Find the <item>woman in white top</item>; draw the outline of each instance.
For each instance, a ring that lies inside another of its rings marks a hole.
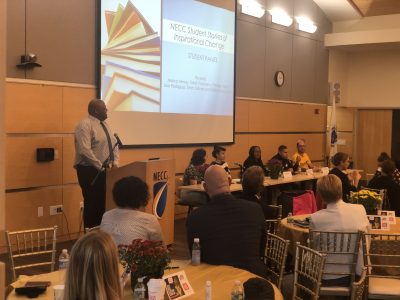
[[[134,176],[130,176],[121,179],[115,183],[112,193],[114,201],[118,207],[108,211],[104,214],[101,222],[100,229],[110,234],[117,245],[124,244],[130,244],[134,239],[155,240],[159,240],[163,241],[163,237],[160,225],[157,219],[154,215],[144,212],[144,209],[148,202],[149,194],[147,184],[142,180]]]

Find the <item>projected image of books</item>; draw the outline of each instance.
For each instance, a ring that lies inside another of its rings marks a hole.
[[[159,112],[161,107],[160,102],[160,37],[158,32],[155,32],[137,8],[129,1],[124,8],[120,3],[115,11],[105,11],[103,17],[105,20],[108,37],[107,44],[101,49],[101,71],[102,87],[101,94],[109,110],[120,111],[130,111]]]

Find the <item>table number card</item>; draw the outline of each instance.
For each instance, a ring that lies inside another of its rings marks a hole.
[[[281,174],[283,174],[283,178],[286,179],[292,179],[293,176],[291,171],[286,171]]]
[[[322,166],[321,171],[323,175],[328,175],[329,173],[329,168],[327,167],[323,167]]]
[[[175,273],[164,276],[163,278],[166,284],[166,293],[168,297],[168,299],[172,300],[173,299],[182,299],[195,293],[191,286],[186,275],[185,271],[181,271]]]

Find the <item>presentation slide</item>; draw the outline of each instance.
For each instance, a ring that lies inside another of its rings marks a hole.
[[[235,0],[207,0],[203,1],[191,0],[102,0],[101,5],[101,62],[100,71],[101,80],[100,93],[109,110],[109,122],[114,131],[118,133],[125,145],[162,145],[185,144],[233,143],[234,105],[235,32]]]

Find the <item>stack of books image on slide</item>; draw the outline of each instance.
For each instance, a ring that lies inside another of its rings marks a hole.
[[[116,11],[106,11],[104,16],[107,29],[108,39],[107,44],[101,49],[101,62],[102,96],[109,110],[120,111],[131,111],[160,112],[160,37],[158,33],[154,31],[142,15],[129,0],[126,6],[119,5]]]

